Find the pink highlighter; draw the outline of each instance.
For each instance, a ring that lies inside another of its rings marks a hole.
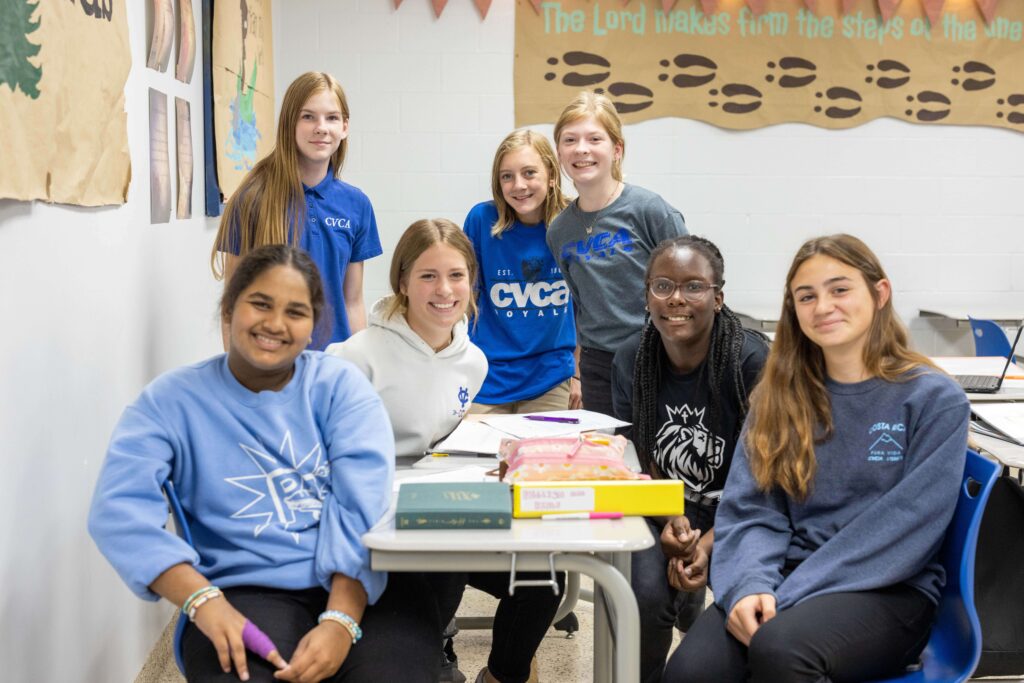
[[[621,519],[624,513],[618,512],[571,512],[569,513],[551,513],[542,515],[540,519],[554,521],[558,520],[593,519]]]

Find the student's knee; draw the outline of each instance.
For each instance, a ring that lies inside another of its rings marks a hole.
[[[699,647],[686,647],[686,638],[683,642],[673,653],[666,664],[662,678],[662,683],[719,683],[730,680],[728,673],[723,667],[723,661],[716,651]]]
[[[800,642],[783,623],[771,620],[760,627],[751,639],[748,650],[748,664],[755,681],[791,680],[807,671],[809,667],[805,650]]]

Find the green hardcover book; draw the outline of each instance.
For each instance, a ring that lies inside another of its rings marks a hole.
[[[396,529],[402,530],[423,529],[473,529],[482,528],[509,529],[511,522],[511,495],[509,485],[500,482],[444,483],[419,483],[412,482],[401,485],[396,511]]]

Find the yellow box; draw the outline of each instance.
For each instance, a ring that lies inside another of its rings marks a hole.
[[[551,513],[570,512],[620,512],[625,515],[674,516],[682,514],[684,507],[683,482],[674,480],[611,480],[607,481],[530,481],[515,483],[513,489],[513,518],[532,518]]]

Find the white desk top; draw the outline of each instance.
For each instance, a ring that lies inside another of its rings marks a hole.
[[[935,356],[930,359],[947,373],[958,374],[998,375],[1002,371],[1006,361],[1005,357],[949,356]],[[1024,378],[1024,369],[1012,362],[1007,370],[1007,376],[998,392],[990,394],[967,393],[968,399],[973,402],[1024,401]]]
[[[969,307],[931,307],[927,309],[920,309],[918,314],[922,317],[937,317],[946,318],[964,323],[968,323],[968,315],[977,319],[985,319],[992,320],[1001,325],[1008,326],[1018,326],[1024,318],[1024,307],[1001,307],[997,308],[973,305]]]
[[[478,529],[411,530],[395,531],[393,508],[380,523],[363,536],[363,541],[369,549],[380,551],[422,552],[631,552],[648,548],[655,544],[643,517],[628,517],[618,520],[569,520],[547,521],[536,519],[514,519],[510,530]]]

